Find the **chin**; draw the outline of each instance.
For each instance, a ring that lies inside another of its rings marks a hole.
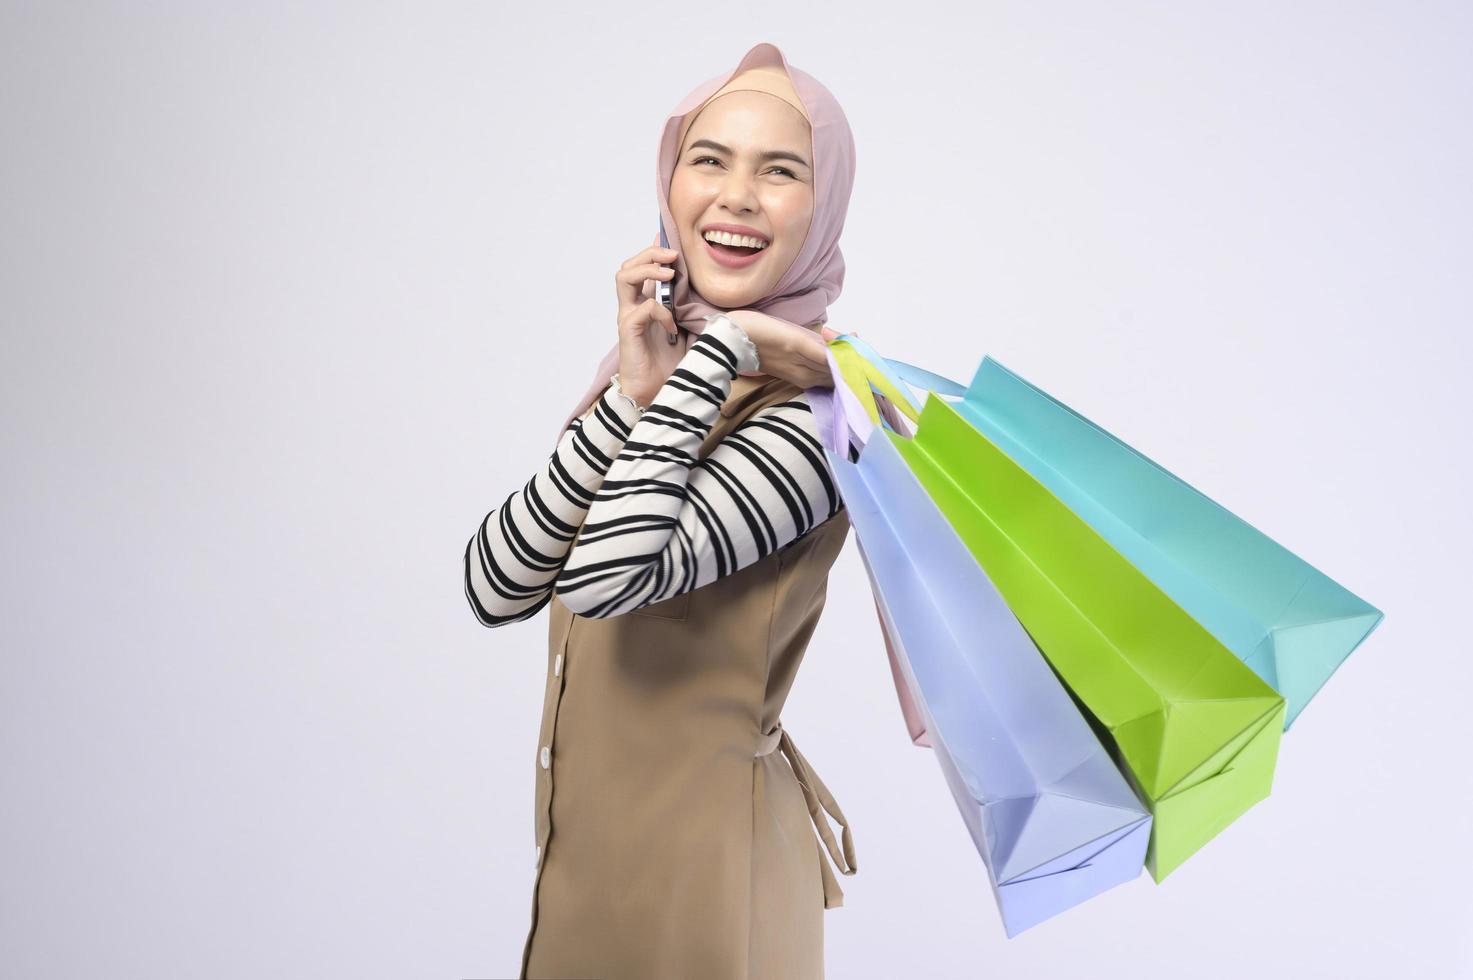
[[[756,287],[738,289],[709,287],[698,278],[693,277],[691,283],[694,290],[712,306],[728,311],[747,308],[767,294],[768,290],[763,290]]]
[[[708,297],[708,302],[725,311],[744,309],[753,304],[759,297],[755,295],[737,294],[718,294],[713,297]]]

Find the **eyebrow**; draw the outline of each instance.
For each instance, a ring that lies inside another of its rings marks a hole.
[[[810,167],[807,161],[797,154],[784,150],[772,150],[761,152],[757,154],[759,162],[766,162],[771,160],[782,159],[793,161],[804,167]],[[694,142],[687,148],[687,152],[697,148],[708,148],[730,156],[735,154],[729,147],[709,139],[701,139]]]

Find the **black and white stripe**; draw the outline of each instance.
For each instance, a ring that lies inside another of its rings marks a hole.
[[[544,468],[484,518],[465,550],[465,594],[478,620],[489,628],[531,618],[551,599],[553,584],[562,568],[572,542],[607,471],[639,418],[639,413],[609,388],[580,419],[573,420]]]
[[[547,469],[486,518],[466,550],[466,593],[478,619],[488,627],[530,618],[555,594],[572,610],[587,617],[613,617],[700,587],[752,564],[838,513],[841,502],[824,457],[810,407],[802,394],[754,413],[721,441],[703,461],[695,459],[739,371],[755,369],[750,346],[735,323],[716,319],[689,350],[642,417],[609,390],[600,398],[590,423],[566,433]],[[553,473],[580,475],[577,489],[552,480]],[[598,452],[613,460],[600,468]],[[568,548],[579,526],[577,548]]]

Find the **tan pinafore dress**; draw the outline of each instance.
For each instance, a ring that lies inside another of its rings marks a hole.
[[[538,864],[522,978],[602,977],[611,980],[779,980],[823,977],[823,914],[844,897],[823,851],[846,876],[855,873],[853,840],[841,810],[780,723],[781,711],[825,602],[828,572],[849,534],[848,510],[842,509],[781,550],[701,588],[617,617],[601,619],[573,615],[555,596],[551,602],[547,678],[536,764],[535,824]],[[738,376],[699,454],[702,459],[744,419],[766,405],[794,398],[800,389],[776,378]],[[843,827],[841,851],[823,809]]]

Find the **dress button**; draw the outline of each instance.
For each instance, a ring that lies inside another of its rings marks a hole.
[[[554,669],[554,676],[560,676],[560,670],[563,658],[563,654],[560,653],[556,655]]]
[[[545,745],[540,749],[540,761],[543,769],[550,769],[550,747]]]

